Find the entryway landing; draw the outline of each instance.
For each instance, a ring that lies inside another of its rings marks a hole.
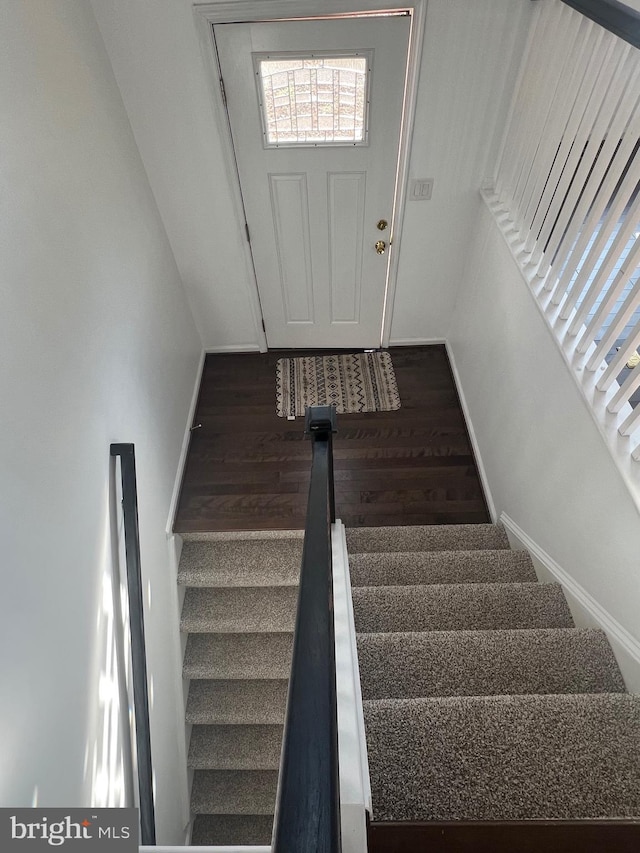
[[[402,403],[398,411],[340,415],[334,445],[336,512],[347,527],[426,524],[479,523],[490,521],[457,392],[444,346],[390,348]],[[303,418],[292,421],[277,417],[275,406],[275,364],[281,356],[310,355],[311,351],[274,350],[263,354],[211,354],[206,357],[194,426],[184,477],[175,527],[176,532],[295,529],[304,528],[311,457],[310,441],[304,439]]]

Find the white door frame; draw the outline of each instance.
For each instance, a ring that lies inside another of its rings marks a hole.
[[[209,80],[212,100],[215,106],[223,144],[223,152],[229,174],[235,174],[237,179],[231,182],[239,228],[244,228],[246,223],[231,131],[219,81],[221,76],[213,39],[212,24],[257,22],[319,17],[328,18],[364,12],[389,11],[410,11],[412,15],[408,51],[405,110],[400,133],[397,185],[393,208],[392,228],[389,242],[394,245],[389,264],[383,313],[382,346],[386,347],[389,343],[409,174],[410,156],[428,0],[412,0],[407,5],[390,3],[383,0],[217,0],[193,5],[194,16]],[[251,294],[251,305],[260,351],[265,353],[268,349],[262,318],[258,286],[249,241],[244,241],[245,262],[254,283]]]

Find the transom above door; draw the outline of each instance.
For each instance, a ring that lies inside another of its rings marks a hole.
[[[381,343],[406,70],[410,20],[408,15],[214,25],[214,30],[267,340],[269,347],[378,347]]]

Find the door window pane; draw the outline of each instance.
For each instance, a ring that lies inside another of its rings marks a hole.
[[[366,120],[368,92],[368,58],[362,55],[340,56],[316,56],[257,59],[256,66],[266,146],[315,145],[341,145],[366,144]]]

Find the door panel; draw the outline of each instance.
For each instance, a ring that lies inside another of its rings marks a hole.
[[[380,233],[375,224],[382,218],[391,223],[403,102],[410,20],[406,16],[215,25],[214,33],[227,96],[227,104],[269,347],[378,347],[381,339],[389,248],[380,256],[373,247],[378,239],[389,242],[390,228]],[[285,129],[270,148],[260,106],[267,101],[260,82],[260,61],[284,60],[290,71],[268,78],[271,89],[266,110]],[[363,142],[328,145],[314,142],[332,122],[339,138],[350,121],[356,127],[366,91],[370,96]],[[295,147],[290,138],[299,133],[306,143]],[[362,82],[362,69],[366,64],[369,80]]]
[[[328,204],[329,250],[331,304],[330,319],[332,323],[359,323],[360,319],[363,237],[363,221],[366,184],[366,173],[328,173]]]
[[[275,239],[275,250],[278,262],[278,275],[284,312],[284,324],[314,323],[313,300],[313,287],[311,257],[311,237],[309,223],[309,207],[306,174],[271,175],[269,180]]]

